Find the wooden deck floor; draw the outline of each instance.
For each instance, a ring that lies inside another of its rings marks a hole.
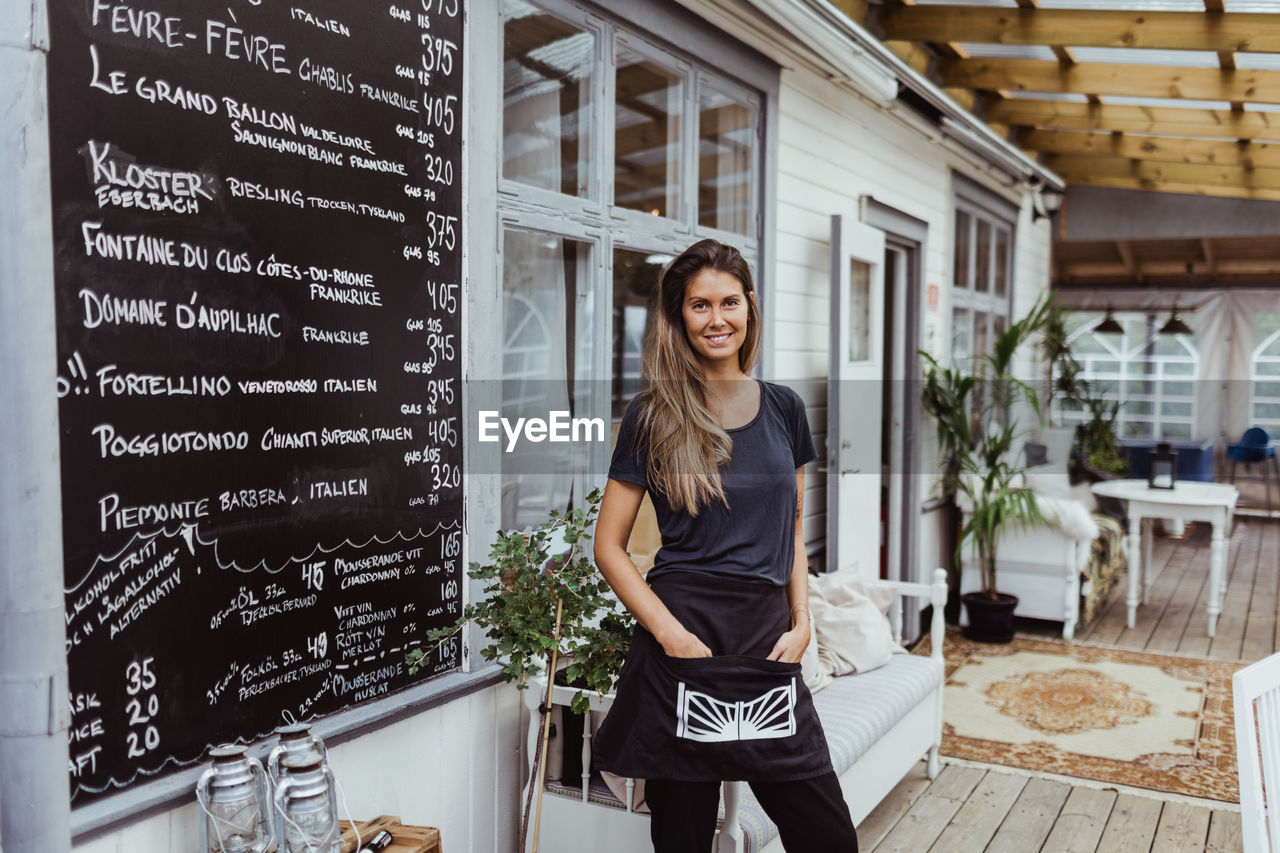
[[[1108,605],[1092,624],[1076,633],[1083,642],[1231,660],[1255,661],[1274,653],[1280,646],[1277,630],[1280,595],[1277,579],[1280,574],[1280,520],[1237,516],[1229,539],[1227,591],[1215,638],[1208,638],[1206,609],[1208,592],[1209,536],[1207,525],[1190,525],[1183,540],[1156,536],[1153,551],[1153,579],[1149,603],[1138,608],[1135,628],[1126,628],[1125,583],[1112,590]]]
[[[859,826],[860,847],[863,852],[926,851],[933,853],[1141,853],[1238,853],[1242,848],[1239,810],[1184,798],[1163,798],[1157,793],[1077,783],[1062,777],[1045,778],[1006,768],[945,761],[940,777],[930,783],[921,762]],[[1126,627],[1125,582],[1119,583],[1095,622],[1076,633],[1081,642],[1232,660],[1256,661],[1280,649],[1280,587],[1280,520],[1237,517],[1229,543],[1227,592],[1215,639],[1208,638],[1206,612],[1209,539],[1205,525],[1190,526],[1185,538],[1156,537],[1153,552],[1153,581],[1149,603],[1138,608],[1135,628]],[[1029,622],[1019,628],[1041,636],[1056,636],[1061,625]]]
[[[864,853],[1060,853],[1237,853],[1242,850],[1239,812],[1210,808],[1187,801],[1165,801],[1152,796],[1082,785],[995,768],[948,762],[931,784],[921,762],[858,827],[860,850]]]

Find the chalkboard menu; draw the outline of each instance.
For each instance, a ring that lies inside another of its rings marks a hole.
[[[68,653],[71,697],[70,770],[72,797],[79,802],[203,758],[209,744],[258,739],[288,719],[305,720],[379,697],[460,665],[457,642],[433,652],[424,669],[411,676],[403,661],[428,628],[449,624],[459,613],[461,579],[461,168],[463,0],[230,2],[53,0],[49,73]]]

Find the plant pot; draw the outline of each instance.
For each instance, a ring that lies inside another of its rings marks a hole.
[[[962,630],[966,637],[980,642],[1007,643],[1014,638],[1013,618],[1019,599],[1015,595],[996,592],[994,599],[981,592],[969,592],[961,596],[968,618],[968,625]]]

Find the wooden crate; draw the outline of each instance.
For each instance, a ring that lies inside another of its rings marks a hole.
[[[383,853],[442,853],[440,834],[437,828],[403,825],[397,816],[382,815],[370,821],[356,822],[362,843],[368,840],[381,830],[385,829],[392,833],[392,844],[385,849]],[[345,820],[341,822],[342,832],[342,853],[353,853],[356,849],[356,837],[351,823]]]

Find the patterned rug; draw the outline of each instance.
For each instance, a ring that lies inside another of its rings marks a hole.
[[[1239,802],[1230,680],[1239,664],[1017,637],[1010,645],[974,643],[949,629],[945,647],[948,677],[944,693],[943,755],[1229,802]]]

